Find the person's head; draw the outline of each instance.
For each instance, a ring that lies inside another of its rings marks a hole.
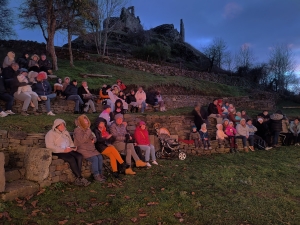
[[[119,99],[117,99],[115,103],[116,108],[118,108],[122,107],[122,101]]]
[[[197,127],[196,126],[192,126],[192,130],[193,132],[197,132]]]
[[[85,115],[80,115],[75,122],[76,125],[80,127],[80,128],[85,130],[89,128],[90,128],[90,122],[89,118]]]
[[[294,124],[298,125],[299,123],[299,118],[295,118],[294,123]]]
[[[66,124],[64,120],[60,119],[55,119],[53,125],[52,129],[55,130],[55,129],[61,132],[65,131],[66,129]]]
[[[140,86],[138,89],[138,92],[142,92],[143,90],[144,89]]]
[[[223,125],[221,124],[217,124],[216,127],[218,130],[223,130]]]
[[[206,123],[204,123],[201,125],[201,129],[204,130],[206,129]]]
[[[25,53],[24,56],[24,58],[28,59],[29,58],[29,54]]]
[[[140,128],[143,130],[147,129],[146,128],[146,123],[144,121],[140,121],[139,124]]]
[[[122,83],[123,82],[119,79],[116,81],[118,85],[121,85]]]
[[[262,124],[263,122],[263,118],[262,117],[258,117],[257,119],[258,123]]]
[[[200,103],[195,103],[194,108],[196,111],[200,111],[201,106]]]
[[[244,126],[246,125],[246,121],[243,117],[240,121],[240,123],[243,127]]]
[[[12,63],[11,66],[14,71],[16,71],[20,68],[19,67],[18,63]]]
[[[31,59],[35,61],[38,61],[39,60],[39,56],[35,54],[33,55],[32,55]]]
[[[7,55],[10,59],[14,59],[15,57],[15,53],[12,51],[11,51],[7,53]]]
[[[100,121],[98,125],[98,129],[101,130],[105,127],[106,127],[106,125],[105,121]]]
[[[234,125],[232,121],[229,121],[229,122],[228,126],[231,127],[235,126]]]
[[[268,115],[268,111],[266,110],[264,110],[263,113],[263,115],[266,115],[264,116]]]
[[[229,104],[229,107],[232,108],[233,108],[233,104]]]
[[[223,103],[222,99],[218,99],[217,104],[221,106]]]
[[[75,86],[77,86],[77,80],[73,79],[75,80],[72,80],[72,84]]]
[[[229,120],[228,119],[224,119],[223,122],[223,126],[227,126],[229,124]]]
[[[22,73],[22,75],[27,76],[28,74],[28,70],[24,68],[22,68],[18,70],[20,76]]]
[[[229,102],[225,102],[225,106],[229,106]]]
[[[88,85],[87,86],[87,81],[82,81],[82,85],[83,87],[87,87]]]
[[[131,89],[130,93],[131,95],[135,95],[135,93],[134,89]]]
[[[37,77],[36,78],[37,82],[38,80],[39,82],[47,79],[47,74],[46,73],[42,71],[43,72],[38,73]]]
[[[124,94],[123,90],[122,92],[121,90],[119,93],[119,96],[123,96]]]
[[[70,78],[69,77],[65,77],[64,79],[64,83],[68,83],[66,84],[70,83]]]
[[[241,112],[237,111],[239,112],[236,112],[236,116],[242,117],[241,116]]]
[[[103,105],[103,110],[104,110],[108,113],[112,112],[111,111],[111,106],[109,105]]]
[[[248,125],[252,125],[252,120],[251,119],[247,119],[246,122]]]
[[[41,60],[46,60],[46,55],[45,54],[41,54]]]
[[[63,79],[59,78],[57,79],[57,83],[62,84],[62,80]]]
[[[213,102],[214,105],[217,105],[218,103],[218,99],[214,99]]]
[[[244,110],[242,110],[241,113],[241,115],[246,115],[246,111]]]
[[[118,86],[114,86],[114,91],[118,92],[119,90]]]
[[[123,122],[123,115],[119,113],[117,114],[116,114],[114,118],[117,125],[121,125]]]

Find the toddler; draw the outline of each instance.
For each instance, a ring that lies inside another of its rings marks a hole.
[[[234,122],[230,121],[228,126],[227,127],[225,131],[225,134],[228,136],[230,144],[230,152],[232,153],[237,152],[236,147],[235,140],[236,130],[233,125],[233,123]]]
[[[202,147],[202,143],[201,141],[199,132],[197,130],[196,126],[192,126],[192,132],[190,134],[189,138],[190,140],[194,140],[194,142],[195,148],[199,148]]]
[[[219,147],[220,149],[223,145],[224,148],[224,145],[228,143],[226,138],[228,138],[228,136],[224,133],[223,129],[223,125],[221,124],[217,124],[216,127],[217,128],[216,135],[216,140],[218,141]]]
[[[208,133],[206,125],[206,123],[203,123],[201,126],[201,128],[199,132],[201,140],[203,144],[205,150],[210,149],[212,149],[210,145]]]

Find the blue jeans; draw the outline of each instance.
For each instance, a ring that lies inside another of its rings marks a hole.
[[[146,106],[146,102],[144,100],[141,105],[141,113],[144,113]]]
[[[243,136],[242,135],[234,137],[237,139],[242,139],[243,146],[244,148],[247,147],[247,140],[246,136]]]
[[[52,94],[46,95],[47,96],[47,100],[45,101],[46,111],[49,112],[51,111],[50,105],[50,101],[51,99],[56,97],[56,94],[54,93],[50,93]]]
[[[274,131],[273,134],[273,145],[277,145],[278,144],[278,140],[280,132],[281,131]]]
[[[85,159],[92,163],[92,172],[94,176],[101,174],[102,174],[102,171],[103,159],[101,154],[87,158]]]
[[[74,111],[79,111],[79,104],[83,104],[83,102],[80,96],[78,95],[71,95],[66,99],[69,100],[73,100],[75,103],[75,107]]]
[[[137,145],[139,146],[141,150],[145,151],[145,160],[147,163],[150,159],[150,153],[151,155],[152,161],[155,161],[156,159],[155,153],[155,149],[153,145],[149,144],[151,145]]]
[[[1,94],[0,95],[0,99],[6,102],[6,106],[5,104],[6,110],[12,110],[13,103],[14,101],[14,97],[7,93],[3,93]]]

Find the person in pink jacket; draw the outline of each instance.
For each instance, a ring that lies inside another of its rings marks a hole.
[[[232,153],[237,152],[236,147],[235,141],[236,129],[235,130],[234,125],[232,121],[229,121],[229,123],[225,130],[225,134],[228,136],[230,144],[230,152]]]
[[[138,126],[136,128],[134,135],[137,145],[139,146],[141,150],[145,151],[145,160],[147,164],[148,167],[151,167],[151,165],[149,162],[150,158],[150,154],[151,154],[152,162],[152,164],[158,165],[157,161],[156,163],[155,149],[153,145],[151,144],[150,143],[149,134],[146,128],[146,124],[144,121],[140,121]]]
[[[139,108],[141,108],[141,113],[144,113],[144,111],[146,107],[146,94],[141,86],[140,88],[139,86],[138,90],[135,95],[136,101]]]

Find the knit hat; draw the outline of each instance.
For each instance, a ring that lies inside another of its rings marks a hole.
[[[143,121],[140,121],[139,124],[139,126],[145,125],[147,124]]]
[[[103,83],[102,88],[106,88],[107,86],[108,85],[104,84]]]
[[[197,128],[194,124],[192,127],[192,131],[194,129],[198,129]]]
[[[226,121],[230,122],[229,121],[229,119],[225,118],[224,120],[223,118],[222,124]]]
[[[120,113],[119,113],[115,115],[114,119],[116,120],[120,118],[121,118],[123,119],[123,115]]]
[[[104,105],[101,107],[105,110],[109,108],[111,108],[111,106],[107,104],[108,105]]]
[[[218,104],[223,102],[222,99],[218,99]]]
[[[40,72],[39,74],[38,72],[37,79],[38,80],[43,80],[47,79],[47,74],[44,72]]]
[[[19,74],[20,74],[24,72],[28,72],[29,71],[25,68],[21,68],[18,70]]]

